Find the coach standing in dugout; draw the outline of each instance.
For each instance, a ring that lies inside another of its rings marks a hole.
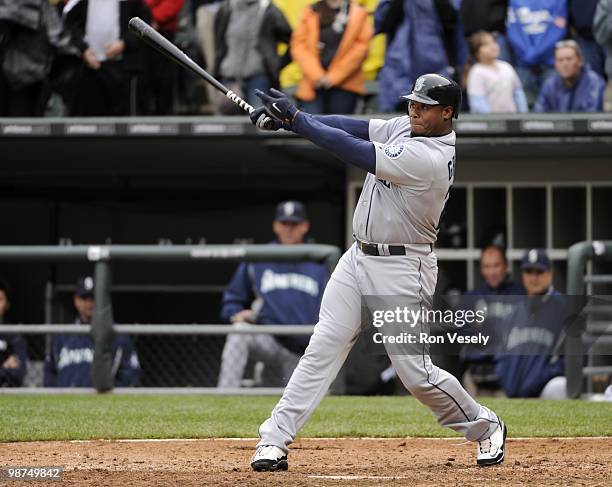
[[[260,262],[240,264],[223,296],[221,317],[224,321],[236,324],[249,323],[282,325],[287,324],[313,324],[317,322],[322,295],[329,273],[325,264],[310,262]],[[228,334],[223,351],[218,387],[239,387],[248,359],[252,358],[279,365],[282,370],[281,382],[285,385],[309,342],[309,336],[275,336],[264,334]],[[288,201],[278,204],[273,224],[273,230],[277,238],[272,244],[291,245],[304,243],[310,224],[303,204],[296,201]]]
[[[44,379],[44,387],[92,387],[91,370],[94,353],[94,344],[90,335],[53,335],[50,341],[45,360]],[[112,372],[116,387],[127,387],[139,385],[140,367],[138,357],[129,336],[125,335],[117,335],[112,341],[112,353],[113,359]],[[94,310],[94,282],[91,276],[80,278],[77,282],[73,302],[78,315],[75,320],[75,326],[91,323]]]

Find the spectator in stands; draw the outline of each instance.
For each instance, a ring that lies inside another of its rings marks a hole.
[[[26,343],[21,335],[7,334],[2,334],[2,325],[5,321],[5,318],[10,306],[9,297],[9,289],[8,284],[4,281],[0,279],[0,387],[18,387],[22,385],[26,373],[27,363],[27,348]]]
[[[478,31],[469,38],[470,55],[477,61],[469,70],[467,78],[467,89],[471,113],[487,113],[498,112],[505,113],[523,113],[528,111],[527,101],[520,81],[513,67],[508,63],[499,59],[500,47],[491,33],[483,31]]]
[[[508,8],[508,0],[462,0],[460,10],[461,23],[463,27],[464,33],[467,39],[471,38],[474,34],[480,31],[486,31],[491,33],[495,39],[499,47],[499,59],[511,63],[512,61],[512,53],[506,37],[506,20]]]
[[[90,335],[52,335],[45,360],[44,383],[45,387],[92,387],[91,370],[94,354],[94,344]],[[113,371],[116,387],[126,387],[138,385],[140,376],[140,367],[138,357],[129,335],[117,335],[112,341]],[[94,282],[91,276],[81,278],[77,281],[73,301],[77,314],[74,325],[90,324],[93,316],[94,308]]]
[[[375,24],[375,33],[387,33],[387,46],[384,65],[379,74],[379,109],[384,112],[401,111],[405,108],[398,96],[409,90],[416,78],[425,73],[435,72],[448,76],[454,75],[456,64],[463,64],[465,43],[462,30],[457,28],[459,23],[458,12],[452,0],[381,0],[374,14]]]
[[[139,82],[139,90],[144,103],[144,115],[169,115],[174,112],[173,107],[177,67],[175,63],[155,50],[147,48],[143,50],[143,54],[145,66],[144,73]],[[152,15],[151,25],[167,39],[174,43],[176,32],[178,28],[178,20],[179,14],[186,0],[144,0]]]
[[[44,115],[51,92],[49,87],[48,78],[56,53],[69,50],[68,38],[65,34],[61,19],[56,9],[47,1],[34,2],[23,0],[0,0],[0,117],[31,117]]]
[[[568,318],[566,298],[555,290],[552,284],[552,269],[550,259],[542,249],[533,249],[526,252],[521,264],[523,284],[527,292],[527,297],[521,300],[507,320],[503,350],[497,358],[496,371],[503,389],[508,397],[539,397],[545,399],[564,399],[566,395],[566,385],[563,358],[558,355],[564,327]]]
[[[236,324],[244,323],[271,324],[313,324],[317,322],[323,291],[330,273],[325,264],[312,262],[263,262],[259,263],[241,263],[223,295],[221,317],[224,321]],[[265,334],[228,334],[224,347],[218,385],[222,387],[239,387],[249,357],[273,363],[282,368],[282,383],[286,384],[305,349],[310,336],[273,336]],[[296,201],[288,201],[278,204],[273,224],[273,230],[277,238],[274,244],[289,245],[304,243],[310,224],[303,204]]]
[[[283,14],[270,0],[226,0],[221,6],[215,18],[215,45],[216,51],[215,74],[234,91],[241,95],[250,105],[259,106],[261,101],[254,94],[256,89],[267,91],[270,87],[279,88],[279,72],[289,61],[289,53],[282,57],[278,53],[278,43],[289,43],[291,35],[291,28]],[[220,111],[225,112],[226,108],[221,106]]]
[[[557,42],[555,53],[555,64],[556,74],[551,77],[544,83],[534,109],[537,112],[599,112],[603,110],[603,100],[605,88],[605,80],[583,62],[582,53],[576,41],[571,40]]]
[[[605,46],[606,52],[605,70],[608,78],[608,85],[605,93],[604,110],[607,112],[612,112],[612,0],[599,0],[595,15],[593,29],[596,40],[600,45]]]
[[[303,77],[298,86],[295,96],[304,110],[316,114],[345,114],[354,112],[358,96],[365,94],[365,83],[362,65],[367,56],[369,44],[372,37],[372,30],[367,11],[353,0],[320,0],[313,5],[306,7],[300,23],[294,32],[291,41],[291,54],[303,73]]]
[[[507,21],[507,36],[513,51],[515,67],[525,90],[529,104],[533,104],[545,80],[554,73],[554,52],[555,44],[566,37],[567,29],[567,0],[509,0],[509,5]]]
[[[525,294],[525,289],[521,285],[514,282],[509,275],[508,263],[504,249],[496,245],[489,245],[482,250],[480,264],[480,270],[483,282],[481,286],[468,292],[466,302],[478,309],[486,309],[486,319],[479,331],[494,337],[499,336],[499,329],[503,326],[504,322],[513,311],[519,296]],[[493,338],[487,348],[471,346],[465,346],[462,351],[462,360],[471,380],[477,388],[480,395],[485,391],[494,392],[500,388],[495,369],[495,348],[497,341]]]
[[[585,64],[587,64],[603,78],[605,75],[604,65],[605,61],[605,53],[604,49],[595,39],[593,31],[593,24],[598,0],[568,0],[569,16],[569,26],[572,37],[579,45],[583,55]]]
[[[193,19],[195,19],[195,25],[197,37],[206,68],[209,72],[213,72],[215,65],[215,55],[216,51],[215,42],[215,33],[214,28],[215,18],[221,4],[222,0],[192,0],[191,4]],[[218,92],[210,83],[206,83],[207,94],[209,104],[213,101]]]
[[[142,42],[128,32],[128,23],[130,18],[138,16],[148,21],[150,17],[149,10],[141,0],[69,0],[63,10],[66,27],[70,33],[72,41],[80,51],[83,61],[77,86],[72,99],[67,103],[70,116],[115,116],[128,115],[130,111],[130,86],[131,77],[142,69]]]

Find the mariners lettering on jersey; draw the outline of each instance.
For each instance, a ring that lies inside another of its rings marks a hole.
[[[478,300],[475,304],[475,309],[482,310],[485,314],[487,318],[505,319],[508,318],[515,308],[515,305],[511,303],[507,303],[489,300],[483,298]]]
[[[59,359],[57,365],[57,369],[60,370],[65,367],[76,364],[87,363],[93,363],[93,350],[89,348],[76,349],[72,349],[62,348],[60,352]]]
[[[549,330],[537,327],[530,327],[526,328],[513,328],[509,335],[507,345],[507,349],[510,350],[516,347],[526,344],[535,344],[542,345],[549,348],[552,347],[554,340],[554,334]]]
[[[267,268],[263,273],[261,281],[261,292],[266,293],[275,290],[284,289],[292,289],[300,291],[316,297],[319,293],[319,286],[316,280],[304,274],[292,273],[277,273]]]

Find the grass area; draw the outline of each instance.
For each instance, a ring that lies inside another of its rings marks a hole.
[[[42,396],[0,395],[0,441],[145,438],[256,437],[258,426],[269,414],[278,398],[272,397],[231,397],[217,396],[81,395],[76,394]],[[400,437],[409,436],[432,437],[454,436],[452,431],[439,427],[430,411],[411,397],[344,397],[326,397],[301,433],[302,437]],[[481,403],[494,409],[507,423],[510,437],[538,436],[612,436],[612,404],[577,401],[558,401],[483,399]]]

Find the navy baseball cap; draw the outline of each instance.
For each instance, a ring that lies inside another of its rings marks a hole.
[[[521,270],[532,269],[537,269],[543,271],[547,271],[551,269],[551,262],[545,251],[542,249],[531,249],[526,252],[523,257],[521,264]]]
[[[90,276],[86,276],[78,279],[76,284],[75,293],[78,296],[82,298],[89,297],[93,298],[94,292],[94,279]]]
[[[307,220],[307,214],[304,206],[301,202],[295,201],[285,201],[278,204],[277,206],[274,220],[282,222],[291,222],[300,223]]]

